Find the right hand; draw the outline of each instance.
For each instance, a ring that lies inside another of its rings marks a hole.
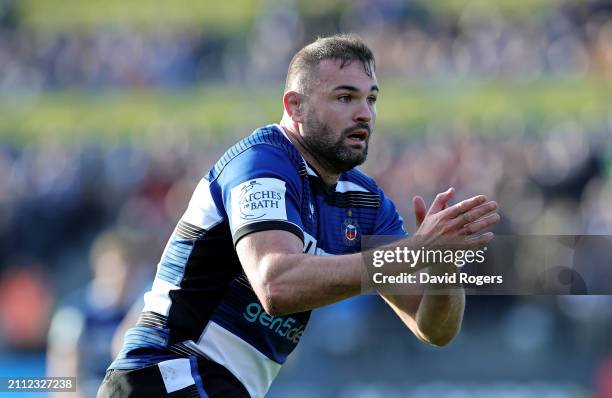
[[[491,240],[494,236],[493,232],[482,233],[482,230],[496,224],[500,221],[500,216],[497,212],[497,203],[493,201],[488,201],[484,195],[475,196],[448,207],[448,203],[456,190],[452,187],[446,191],[437,195],[428,211],[424,201],[420,196],[413,197],[413,204],[417,225],[417,230],[414,236],[418,247],[432,248],[436,247],[447,248],[468,248],[482,246]]]

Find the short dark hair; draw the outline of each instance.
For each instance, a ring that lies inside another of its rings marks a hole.
[[[332,36],[319,38],[314,42],[304,47],[294,56],[289,65],[285,88],[285,91],[289,91],[297,80],[299,89],[304,93],[308,92],[317,67],[321,61],[328,59],[340,61],[340,69],[355,61],[361,62],[367,75],[371,77],[374,70],[375,72],[375,61],[373,53],[360,37],[354,34],[337,34]]]

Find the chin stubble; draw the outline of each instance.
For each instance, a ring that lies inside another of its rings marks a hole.
[[[314,156],[323,158],[327,164],[334,168],[336,172],[345,172],[365,162],[367,155],[369,143],[369,134],[366,140],[364,149],[360,153],[356,153],[344,143],[347,136],[350,132],[360,128],[365,129],[370,133],[369,125],[358,125],[344,130],[337,141],[330,141],[334,135],[333,131],[326,125],[317,121],[314,123],[310,122],[307,126],[310,133],[304,136],[304,141],[308,148]]]

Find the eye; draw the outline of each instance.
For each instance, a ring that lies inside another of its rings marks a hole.
[[[338,97],[338,101],[342,103],[349,103],[351,101],[351,97],[348,95],[342,95]]]
[[[377,100],[377,97],[375,96],[369,96],[368,98],[368,102],[371,104],[375,104]]]

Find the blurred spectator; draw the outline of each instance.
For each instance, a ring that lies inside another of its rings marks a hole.
[[[86,286],[67,297],[54,315],[49,334],[47,363],[49,376],[77,376],[80,397],[94,397],[104,376],[106,369],[112,358],[110,343],[117,327],[142,289],[142,281],[146,280],[138,266],[139,250],[135,252],[138,247],[129,237],[116,231],[110,231],[98,236],[91,251],[92,279]]]
[[[9,266],[0,274],[0,352],[2,345],[7,345],[9,350],[16,350],[33,351],[42,349],[45,344],[45,336],[48,325],[52,303],[54,296],[54,287],[47,282],[49,278],[47,269],[35,261],[27,258],[23,258],[11,261]]]

